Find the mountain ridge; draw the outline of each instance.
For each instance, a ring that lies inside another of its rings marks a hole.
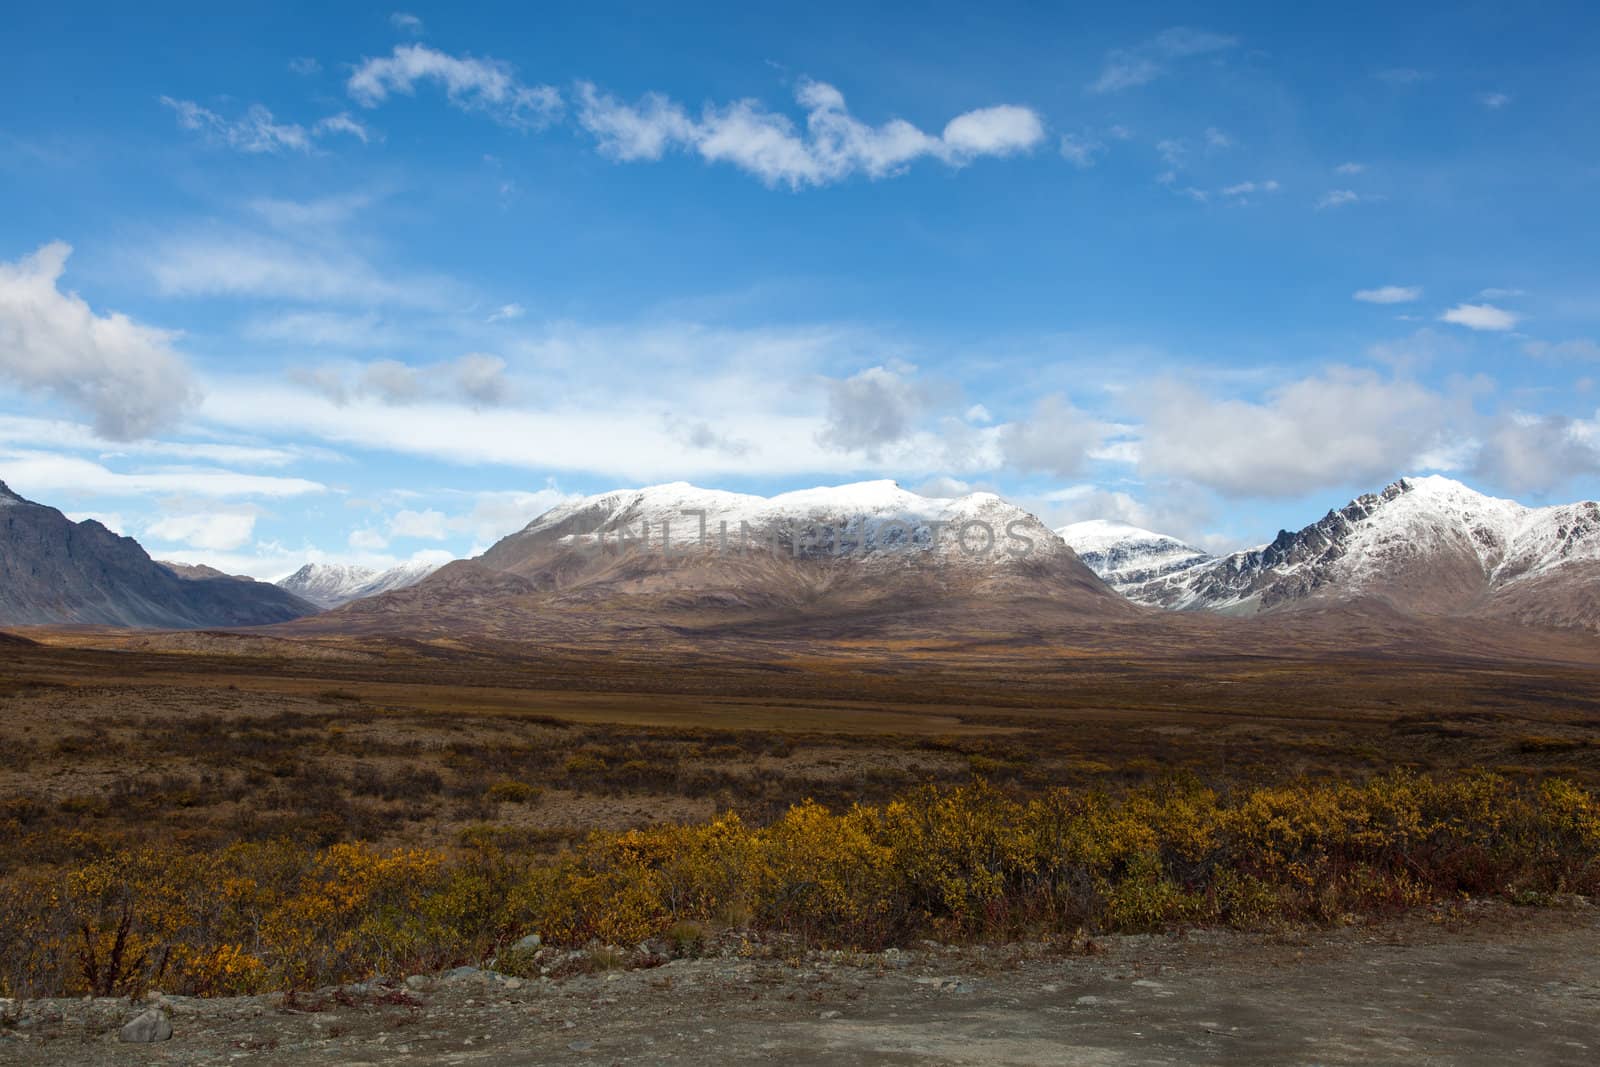
[[[57,509],[24,499],[0,481],[0,625],[100,625],[179,629],[265,625],[292,620],[316,611],[316,607],[270,584],[223,576],[184,577],[150,557],[136,540],[118,535],[91,518],[75,524]]]
[[[1163,574],[1118,574],[1097,558],[1108,581],[1133,602],[1174,610],[1206,610],[1245,615],[1282,610],[1316,599],[1379,599],[1411,613],[1498,617],[1521,621],[1600,628],[1600,598],[1589,592],[1600,573],[1600,506],[1592,501],[1534,507],[1480,493],[1454,480],[1435,475],[1400,478],[1374,493],[1363,494],[1297,531],[1283,530],[1268,544],[1213,558],[1198,559]]]

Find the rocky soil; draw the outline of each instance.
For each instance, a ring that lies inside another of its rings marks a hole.
[[[1277,934],[1217,932],[1120,937],[1072,946],[955,947],[932,945],[878,954],[779,951],[727,942],[711,957],[661,961],[643,953],[566,953],[544,950],[520,968],[528,979],[467,967],[443,975],[385,979],[311,993],[202,1001],[151,994],[136,1003],[123,999],[0,1002],[0,1063],[219,1064],[242,1062],[341,1064],[723,1063],[936,1064],[1588,1064],[1600,1061],[1600,909],[1580,901],[1545,910],[1478,904],[1372,926]],[[588,967],[642,962],[660,965],[584,973]],[[169,1038],[132,1044],[121,1037],[131,1022],[130,1036]]]

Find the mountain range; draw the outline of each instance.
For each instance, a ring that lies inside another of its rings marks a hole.
[[[1133,602],[1174,610],[1199,610],[1246,615],[1283,611],[1315,603],[1371,601],[1410,615],[1488,618],[1600,630],[1600,506],[1591,501],[1537,508],[1481,494],[1452,479],[1433,476],[1399,479],[1376,493],[1363,495],[1298,531],[1282,531],[1268,544],[1214,558],[1173,538],[1132,527],[1084,523],[1058,532],[1107,583]]]
[[[209,569],[184,574],[152,559],[135,540],[117,535],[93,519],[75,523],[58,510],[23,499],[0,482],[0,622],[9,625],[79,624],[176,629],[253,626],[283,622],[315,612],[317,607],[273,585],[222,575]]]
[[[0,491],[0,624],[88,623],[168,628],[244,626],[289,622],[298,633],[367,633],[528,641],[563,627],[574,633],[607,617],[632,623],[717,619],[725,626],[757,626],[782,617],[842,621],[888,615],[942,617],[955,633],[981,609],[987,628],[1007,609],[1020,617],[1137,622],[1152,608],[1189,613],[1265,616],[1318,607],[1383,613],[1384,617],[1479,619],[1600,631],[1600,507],[1591,501],[1536,509],[1481,494],[1449,478],[1403,478],[1258,547],[1215,557],[1173,536],[1100,519],[1050,530],[1035,516],[988,493],[933,499],[881,480],[760,497],[677,483],[587,496],[545,512],[474,559],[445,564],[415,563],[386,571],[310,563],[275,586],[220,574],[207,567],[152,561],[133,540]]]

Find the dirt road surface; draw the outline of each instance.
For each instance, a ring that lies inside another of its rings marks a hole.
[[[477,970],[305,994],[288,1004],[279,996],[203,1001],[167,997],[157,1002],[174,1027],[171,1041],[136,1045],[119,1041],[119,1028],[147,1006],[122,1000],[1,1002],[0,1062],[107,1064],[691,1064],[701,1067],[720,1063],[1074,1065],[1592,1064],[1600,1061],[1600,908],[1581,903],[1548,910],[1479,905],[1462,914],[1416,916],[1383,924],[1287,934],[1198,933],[1104,938],[1092,954],[1064,955],[1040,947],[924,948],[870,955],[811,952],[792,959],[731,957],[674,961],[654,968],[524,981]]]

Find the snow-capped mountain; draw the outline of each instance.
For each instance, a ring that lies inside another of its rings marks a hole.
[[[893,481],[881,480],[797,491],[769,497],[700,488],[683,482],[590,496],[558,506],[490,549],[481,561],[499,570],[527,572],[529,562],[570,550],[648,553],[666,547],[677,554],[726,555],[746,550],[764,550],[806,559],[847,557],[867,561],[900,561],[917,556],[976,566],[987,566],[1024,556],[1053,557],[1068,555],[1065,544],[1034,516],[991,493],[975,493],[957,498],[932,498],[907,491]]]
[[[919,611],[949,617],[979,602],[998,612],[1026,602],[1052,612],[1128,618],[1138,611],[1108,588],[1055,534],[1029,513],[987,493],[936,499],[910,492],[889,481],[874,481],[761,497],[677,483],[605,493],[565,503],[539,516],[474,560],[458,562],[409,589],[351,604],[311,627],[387,627],[418,619],[452,633],[483,631],[504,637],[549,631],[559,611],[579,609],[585,626],[614,610],[636,623],[688,611],[698,618],[727,611],[787,620]]]
[[[411,561],[381,572],[370,568],[346,564],[308,563],[293,574],[277,582],[279,586],[325,609],[334,608],[355,600],[407,587],[421,581],[440,567],[443,562],[425,561]]]
[[[1120,591],[1168,574],[1196,566],[1211,559],[1208,554],[1176,538],[1127,524],[1108,520],[1088,520],[1059,528],[1055,532],[1078,554],[1079,558],[1109,584]]]
[[[1297,532],[1282,531],[1270,544],[1208,560],[1118,588],[1133,601],[1175,609],[1206,609],[1251,615],[1309,600],[1374,598],[1404,611],[1422,614],[1481,615],[1569,625],[1600,626],[1594,578],[1600,575],[1600,505],[1590,502],[1535,508],[1481,494],[1449,478],[1434,476],[1401,479],[1378,493],[1364,495]]]

